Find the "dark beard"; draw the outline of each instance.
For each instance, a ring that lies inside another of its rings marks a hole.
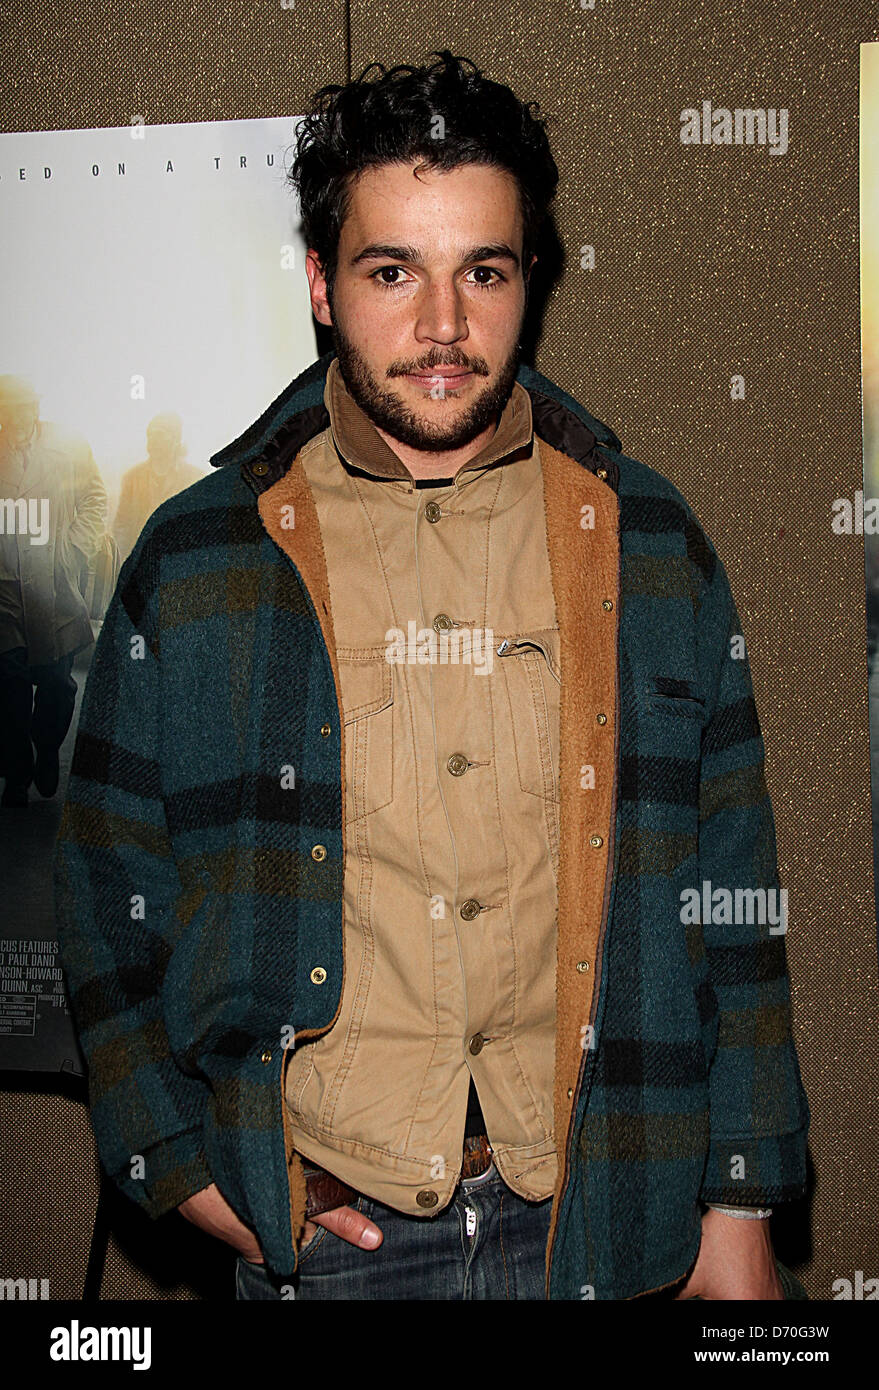
[[[518,343],[503,366],[495,383],[477,397],[463,415],[447,425],[425,425],[395,393],[380,386],[363,357],[333,321],[332,336],[342,377],[352,397],[375,425],[400,442],[419,451],[438,453],[451,451],[466,445],[495,422],[510,396],[518,371],[520,347]],[[479,356],[466,358],[454,348],[446,350],[432,349],[425,361],[390,363],[391,378],[416,369],[420,371],[443,366],[462,366],[483,377],[489,374],[488,364]]]

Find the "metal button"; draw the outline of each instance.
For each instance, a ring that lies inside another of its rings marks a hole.
[[[607,718],[606,714],[602,713],[598,713],[596,717],[598,725],[603,725],[607,723]]]
[[[584,973],[588,971],[590,967],[589,961],[579,961],[576,966],[577,971],[580,973]]]
[[[327,973],[325,969],[321,967],[315,967],[310,973],[311,982],[317,984],[321,984],[325,982],[327,978]]]
[[[438,1196],[436,1192],[432,1190],[422,1190],[417,1193],[416,1200],[417,1204],[423,1208],[431,1208],[437,1205],[438,1201]]]
[[[441,515],[441,507],[435,502],[430,500],[425,507],[424,514],[427,520],[432,523],[439,522]]]
[[[451,774],[455,776],[462,776],[468,769],[469,765],[469,761],[465,755],[461,753],[455,753],[448,758],[447,763],[447,767]]]
[[[595,848],[603,846],[603,838],[598,835],[592,835],[590,838],[590,845]]]
[[[606,469],[600,466],[596,471],[596,475],[599,479],[606,480],[608,475]]]
[[[331,725],[328,723],[324,723],[321,727],[320,731],[322,736],[325,737],[329,736],[331,732]]]
[[[481,1033],[477,1033],[470,1039],[468,1044],[470,1053],[477,1056],[483,1048],[485,1040]]]
[[[272,1059],[272,1055],[271,1051],[265,1050],[261,1055],[261,1061],[265,1064],[269,1063]]]
[[[433,627],[437,632],[448,631],[452,629],[454,625],[453,621],[446,613],[440,613],[435,618],[433,622]]]
[[[464,920],[471,921],[478,916],[481,910],[481,905],[476,899],[467,899],[462,904],[460,910],[460,914]]]
[[[252,464],[252,471],[255,476],[263,477],[269,472],[269,465],[261,460]]]
[[[325,846],[321,844],[316,844],[312,849],[311,853],[313,860],[320,862],[324,860],[328,854]]]
[[[602,608],[606,611],[612,611],[614,606],[612,601],[608,599],[604,599],[602,602]]]

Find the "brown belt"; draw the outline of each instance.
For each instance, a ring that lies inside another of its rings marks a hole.
[[[361,1194],[318,1165],[303,1159],[302,1164],[306,1179],[307,1200],[306,1209],[306,1220],[333,1208],[350,1205],[357,1201]],[[492,1161],[492,1150],[486,1135],[464,1137],[461,1179],[479,1176],[487,1171]]]

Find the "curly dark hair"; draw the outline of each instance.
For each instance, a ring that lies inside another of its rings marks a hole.
[[[448,170],[478,162],[509,172],[518,183],[523,221],[523,272],[527,269],[558,182],[558,172],[536,101],[521,102],[510,88],[485,78],[472,61],[442,49],[428,55],[439,60],[428,66],[399,65],[387,70],[380,62],[368,65],[356,80],[344,86],[326,85],[313,96],[311,111],[299,125],[296,137],[296,155],[287,177],[298,193],[306,243],[318,254],[332,296],[340,233],[349,208],[352,183],[366,169],[391,163],[419,163],[418,167]],[[366,79],[377,68],[378,80]]]

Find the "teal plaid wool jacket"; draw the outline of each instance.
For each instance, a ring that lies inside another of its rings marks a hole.
[[[117,1186],[155,1219],[213,1181],[257,1237],[269,1267],[283,1277],[296,1271],[298,1246],[283,1128],[283,1029],[298,1039],[326,1032],[339,1012],[343,967],[343,724],[327,645],[309,587],[261,522],[257,497],[295,461],[303,444],[330,423],[322,398],[329,354],[300,375],[243,435],[211,460],[216,470],[157,508],[122,569],[95,648],[83,700],[54,866],[59,939],[73,1016],[88,1065],[91,1117],[102,1164]],[[548,1299],[630,1299],[683,1277],[698,1253],[703,1202],[770,1207],[804,1194],[809,1113],[792,1036],[784,935],[757,912],[683,914],[682,902],[693,888],[778,890],[775,827],[763,771],[764,751],[747,658],[730,647],[741,628],[723,564],[682,494],[658,472],[622,454],[619,438],[549,379],[523,365],[517,377],[530,394],[536,435],[562,454],[571,475],[603,480],[619,519],[616,779],[590,1019],[594,1032],[570,1095],[547,1259]],[[279,770],[296,768],[295,790],[280,785]],[[315,959],[327,968],[323,989],[310,978]]]

